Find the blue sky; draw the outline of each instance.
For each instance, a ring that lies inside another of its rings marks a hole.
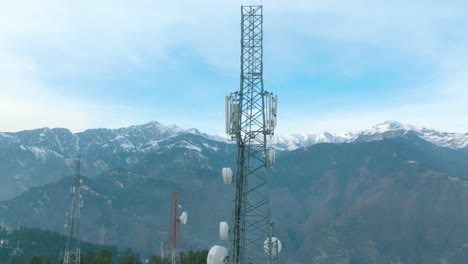
[[[76,132],[95,127],[116,128],[155,120],[166,125],[175,124],[185,128],[195,127],[212,134],[223,134],[224,120],[224,96],[239,88],[240,4],[260,4],[260,1],[181,0],[163,1],[75,1],[42,0],[38,1],[4,1],[0,6],[0,131],[14,131],[44,127],[66,127]],[[316,133],[360,130],[387,119],[448,131],[468,132],[468,30],[468,1],[443,1],[299,0],[292,2],[284,0],[264,0],[264,70],[265,88],[279,95],[278,133]]]

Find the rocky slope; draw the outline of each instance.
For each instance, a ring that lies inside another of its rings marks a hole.
[[[203,150],[212,154],[218,151],[227,151],[227,143],[220,141],[214,141],[210,138],[219,138],[200,133],[196,129],[184,130],[176,126],[166,127],[156,122],[151,122],[147,124],[118,129],[92,129],[79,133],[74,134],[66,129],[56,128],[52,129],[46,128],[14,133],[0,133],[0,184],[0,200],[11,198],[32,187],[41,185],[56,181],[63,177],[73,173],[73,158],[79,153],[83,158],[82,172],[89,177],[94,177],[112,168],[124,168],[131,169],[158,155],[171,148],[189,152],[197,157],[189,161],[194,162],[207,158],[200,154]],[[196,135],[196,139],[200,146],[190,143]]]
[[[468,153],[435,145],[421,138],[415,133],[406,133],[392,139],[364,141],[349,143],[318,144],[295,150],[280,153],[271,178],[272,212],[277,234],[283,242],[284,249],[281,259],[282,263],[419,263],[463,263],[467,259],[468,245]],[[84,206],[82,217],[83,238],[90,241],[131,247],[144,251],[154,251],[162,240],[167,240],[170,193],[175,190],[179,191],[184,209],[189,212],[189,224],[182,227],[182,248],[207,248],[214,243],[218,244],[218,221],[229,220],[231,209],[232,189],[221,184],[220,168],[233,164],[235,155],[232,145],[210,140],[203,136],[189,133],[175,136],[158,143],[159,150],[146,155],[129,169],[112,169],[96,177],[86,178],[83,186]],[[55,183],[33,188],[14,198],[0,203],[0,223],[9,227],[27,225],[62,231],[69,204],[67,193],[71,178],[65,178]]]

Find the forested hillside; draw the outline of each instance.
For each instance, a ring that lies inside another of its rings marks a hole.
[[[62,264],[66,237],[55,232],[43,230],[35,228],[21,228],[15,229],[10,232],[3,227],[0,227],[0,263],[23,264]],[[117,247],[113,246],[100,245],[82,241],[81,246],[82,258],[81,263],[86,264],[141,264],[145,263],[154,264],[160,264],[167,262],[159,256],[144,256],[133,252],[129,249],[119,251]],[[181,252],[180,254],[181,264],[205,264],[208,251],[206,250],[197,251]]]

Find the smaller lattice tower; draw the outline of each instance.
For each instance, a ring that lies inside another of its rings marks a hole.
[[[182,207],[179,203],[178,193],[174,192],[172,195],[171,208],[171,239],[170,243],[171,251],[170,259],[169,264],[176,264],[181,262],[178,256],[178,242],[179,224],[186,224],[188,216],[187,212],[180,213]]]
[[[67,214],[68,218],[67,222],[65,226],[67,234],[66,246],[63,264],[80,264],[81,262],[80,240],[79,237],[79,226],[80,212],[83,205],[82,200],[80,189],[82,181],[80,178],[80,173],[81,159],[79,155],[75,159],[75,172],[72,185],[70,189],[71,203],[70,211]]]

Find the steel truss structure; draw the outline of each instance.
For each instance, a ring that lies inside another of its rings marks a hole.
[[[242,15],[241,24],[241,65],[240,90],[226,97],[226,131],[237,144],[237,162],[232,184],[235,188],[235,203],[230,233],[231,242],[228,263],[233,264],[253,264],[276,263],[276,254],[271,252],[275,250],[272,245],[273,229],[270,213],[269,183],[267,169],[270,164],[272,153],[267,146],[267,139],[273,135],[276,124],[276,113],[277,97],[264,90],[263,77],[263,15],[262,6],[241,6]]]
[[[171,228],[171,254],[169,263],[172,264],[176,264],[180,262],[177,250],[178,250],[178,243],[177,243],[179,224],[178,215],[179,217],[179,201],[178,194],[179,193],[175,192],[172,194],[171,201],[171,224],[170,222]]]
[[[80,168],[81,164],[81,159],[79,155],[77,155],[75,163],[75,172],[71,189],[70,187],[71,205],[70,210],[68,213],[68,220],[66,225],[67,229],[67,239],[66,246],[63,263],[66,264],[80,264],[81,262],[80,237],[79,239],[79,222],[81,209],[83,205],[82,201],[81,190]]]

